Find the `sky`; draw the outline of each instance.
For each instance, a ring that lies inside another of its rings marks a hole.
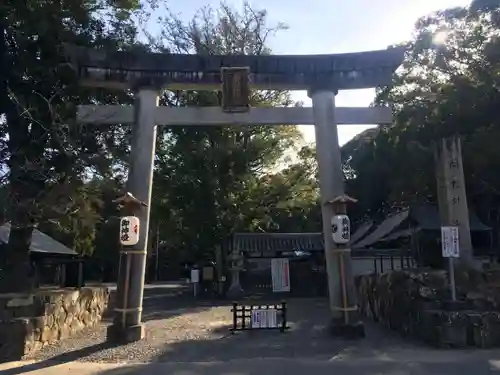
[[[274,54],[324,54],[357,52],[380,49],[407,40],[411,37],[415,23],[418,18],[434,11],[450,7],[468,5],[471,0],[296,0],[254,0],[249,2],[255,9],[267,9],[270,26],[281,21],[290,28],[281,32],[269,40],[269,44]],[[336,99],[336,106],[355,107],[368,106],[374,99],[374,88],[364,90],[356,90],[340,91]],[[209,0],[169,0],[168,5],[170,10],[187,20],[191,19],[199,8],[211,4]],[[370,127],[369,125],[353,125],[351,126],[339,126],[339,141],[342,145],[359,133]],[[310,126],[299,126],[306,142],[314,142],[314,128]],[[305,106],[311,106],[311,102],[305,92],[298,91],[293,93],[293,98],[304,102]],[[225,3],[240,9],[244,0],[226,0]],[[211,3],[217,5],[216,0]]]

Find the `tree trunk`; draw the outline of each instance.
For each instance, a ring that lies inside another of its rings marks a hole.
[[[9,150],[11,155],[9,160],[10,178],[9,216],[11,221],[11,229],[6,253],[5,266],[0,277],[0,292],[25,292],[31,290],[34,285],[34,274],[32,270],[29,254],[33,229],[38,217],[38,209],[45,187],[45,179],[41,170],[42,166],[37,164],[42,160],[39,155],[43,155],[43,143],[39,141],[42,136],[42,126],[38,123],[28,122],[27,118],[20,114],[18,108],[9,101],[6,113],[6,117],[9,136]]]
[[[12,226],[6,253],[5,266],[0,276],[0,293],[28,292],[34,287],[34,280],[29,253],[29,248],[31,243],[32,231],[32,227],[17,227]]]
[[[11,228],[6,253],[5,266],[0,279],[0,292],[20,292],[29,291],[34,284],[33,275],[31,268],[29,252],[30,248],[34,221],[33,213],[38,192],[39,183],[33,179],[26,167],[28,156],[23,150],[23,144],[29,146],[29,141],[25,142],[28,126],[17,113],[10,112],[7,117],[10,138],[9,142],[9,149],[19,151],[12,153],[9,161],[10,179],[9,215],[11,222]]]
[[[31,286],[29,251],[32,228],[28,227],[18,229],[18,220],[14,220],[11,230],[7,250],[3,255],[2,267],[0,269],[0,293],[7,292],[19,292],[29,290]],[[10,61],[7,58],[7,41],[5,37],[5,25],[0,22],[0,44],[1,52],[0,59],[2,65],[0,69],[0,100],[1,105],[0,112],[4,114],[14,127],[22,125],[15,106],[12,102],[8,92],[8,85],[6,79],[2,74],[8,71]],[[6,204],[12,204],[15,211],[16,209],[16,202],[11,199]],[[11,189],[16,189],[12,184],[15,180],[11,179]],[[15,215],[19,219],[25,215]]]

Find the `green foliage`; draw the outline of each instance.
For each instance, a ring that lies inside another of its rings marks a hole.
[[[498,139],[500,125],[497,114],[500,101],[498,72],[500,67],[498,58],[500,15],[498,8],[489,6],[496,2],[475,1],[471,8],[451,8],[425,16],[417,22],[414,39],[407,43],[409,49],[402,67],[396,74],[393,86],[378,91],[376,102],[390,105],[394,108],[395,121],[392,126],[369,131],[348,143],[343,149],[349,190],[352,195],[359,198],[361,204],[358,209],[384,210],[387,206],[435,197],[436,193],[432,148],[434,143],[443,137],[460,134],[463,141],[464,165],[469,199],[487,221],[490,217],[490,209],[497,206],[499,182],[495,172],[499,168]]]
[[[137,30],[148,13],[145,4],[152,9],[159,5],[154,0],[141,4],[137,1],[81,0],[63,3],[56,1],[9,1],[1,7],[2,21],[0,111],[6,121],[0,122],[0,160],[6,172],[1,191],[6,194],[5,215],[14,225],[8,251],[9,269],[19,279],[19,272],[26,274],[27,253],[33,224],[67,245],[107,266],[115,265],[118,248],[116,233],[118,212],[112,201],[123,190],[130,144],[130,129],[119,125],[107,127],[79,126],[73,122],[76,104],[133,103],[129,91],[115,92],[80,87],[72,71],[65,66],[63,42],[115,49],[134,49],[181,53],[218,54],[270,54],[266,39],[286,28],[282,24],[268,26],[266,12],[244,4],[240,11],[223,4],[217,9],[206,6],[187,24],[166,9],[156,35],[147,35],[147,43],[139,43]],[[496,2],[475,0],[470,8],[453,8],[434,13],[418,21],[413,39],[407,42],[408,54],[391,87],[378,90],[376,103],[392,105],[395,116],[394,124],[366,131],[345,145],[342,150],[348,194],[360,200],[353,210],[354,218],[383,212],[392,206],[436,196],[432,148],[437,139],[459,133],[464,141],[465,169],[469,199],[494,225],[500,215],[490,212],[500,204],[500,179],[494,171],[500,167],[498,104],[500,61],[500,11]],[[212,259],[214,251],[226,237],[235,231],[268,231],[297,232],[322,230],[314,147],[300,147],[300,134],[294,126],[214,127],[165,127],[159,130],[154,179],[151,228],[159,230],[160,240],[177,259]],[[163,106],[219,106],[219,93],[200,91],[166,91],[160,99]],[[294,104],[288,92],[258,91],[251,97],[253,106],[289,106]],[[294,152],[297,159],[285,165],[284,161]],[[4,284],[9,284],[9,276],[3,275]]]
[[[321,223],[321,214],[319,200],[319,187],[317,181],[317,167],[315,149],[311,147],[305,146],[298,153],[298,161],[277,172],[264,175],[250,180],[245,187],[246,196],[240,207],[243,217],[243,230],[270,232],[318,232],[322,230]]]
[[[262,176],[277,165],[284,155],[299,139],[299,133],[294,126],[256,126],[250,127],[192,127],[164,129],[158,144],[158,154],[154,185],[153,222],[160,222],[170,246],[183,248],[198,258],[213,258],[214,249],[234,230],[250,230],[248,224],[255,208],[249,205],[248,190],[261,181]],[[209,7],[203,8],[192,21],[186,24],[172,14],[160,21],[161,31],[157,38],[149,37],[156,49],[184,53],[215,54],[265,54],[270,52],[266,46],[267,36],[283,27],[279,26],[274,28],[266,26],[266,11],[255,11],[246,3],[241,13],[225,5],[217,11]],[[177,106],[218,106],[220,99],[216,92],[186,92],[166,93],[162,99],[165,104]],[[288,106],[292,104],[289,94],[285,92],[266,91],[254,93],[251,101],[253,106]],[[254,202],[258,206],[263,204]]]
[[[7,201],[8,215],[13,227],[9,241],[6,267],[2,275],[0,284],[12,288],[10,277],[19,279],[19,273],[27,275],[16,285],[20,290],[29,287],[28,266],[28,251],[31,239],[31,228],[41,222],[55,220],[68,226],[65,230],[72,232],[70,243],[84,252],[88,251],[90,240],[76,240],[78,236],[93,236],[91,228],[73,213],[86,211],[71,197],[81,196],[79,189],[89,170],[109,175],[110,163],[109,145],[121,143],[98,130],[79,128],[74,124],[74,105],[82,103],[123,101],[129,96],[125,93],[117,96],[97,90],[87,90],[80,87],[75,76],[63,63],[65,59],[64,43],[73,43],[92,46],[122,48],[135,42],[136,29],[129,15],[138,10],[134,2],[123,2],[119,6],[109,1],[83,0],[66,2],[54,1],[8,1],[1,6],[1,54],[2,66],[0,70],[0,112],[5,120],[0,123],[0,138],[2,142],[0,161],[8,171],[9,197]]]
[[[86,256],[91,256],[104,265],[115,264],[118,246],[115,236],[118,212],[112,201],[123,190],[130,142],[130,129],[119,125],[107,127],[77,125],[74,121],[75,106],[79,104],[131,104],[131,92],[111,92],[80,87],[76,76],[65,64],[64,42],[110,49],[135,49],[208,54],[268,54],[267,39],[285,26],[267,27],[266,11],[253,9],[246,3],[240,12],[223,4],[220,9],[204,8],[187,24],[169,13],[159,23],[159,35],[149,35],[146,46],[137,42],[139,22],[148,16],[146,6],[136,1],[80,0],[66,3],[47,1],[10,2],[1,11],[6,13],[1,51],[5,57],[1,71],[3,87],[0,111],[7,121],[0,123],[0,158],[8,172],[6,184],[9,197],[6,201],[7,218],[13,225],[7,257],[13,278],[22,272],[27,276],[28,251],[31,235],[31,226],[35,226]],[[161,227],[161,240],[192,258],[212,258],[213,250],[234,230],[299,228],[308,224],[307,218],[315,205],[317,188],[308,168],[306,150],[300,162],[281,172],[273,173],[301,137],[294,126],[256,126],[251,128],[235,127],[194,127],[161,129],[158,137],[152,212],[152,228]],[[220,99],[216,92],[165,92],[161,98],[162,104],[172,106],[218,106]],[[288,106],[293,104],[288,92],[265,91],[253,93],[253,106]],[[0,278],[9,287],[10,276],[5,271]],[[271,206],[255,216],[262,203]],[[158,6],[154,0],[146,3],[151,8]],[[269,194],[265,201],[257,194]],[[293,188],[288,194],[285,186]]]

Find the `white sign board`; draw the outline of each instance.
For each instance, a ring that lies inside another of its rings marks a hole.
[[[192,269],[191,272],[191,283],[199,283],[199,281],[200,271],[197,269]]]
[[[442,257],[451,258],[459,258],[459,232],[458,227],[446,226],[441,228],[442,253]]]
[[[138,218],[134,216],[128,216],[120,218],[120,243],[125,246],[129,246],[136,245],[139,240],[139,225],[140,223]]]
[[[282,258],[273,258],[271,261],[272,283],[273,292],[290,292],[290,279],[289,260]]]
[[[251,321],[251,328],[275,328],[278,326],[277,317],[277,309],[256,309],[252,310]]]

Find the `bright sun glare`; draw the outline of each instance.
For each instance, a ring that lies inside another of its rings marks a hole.
[[[444,45],[446,41],[448,34],[448,32],[446,31],[439,31],[435,33],[433,39],[433,43],[437,45]]]

